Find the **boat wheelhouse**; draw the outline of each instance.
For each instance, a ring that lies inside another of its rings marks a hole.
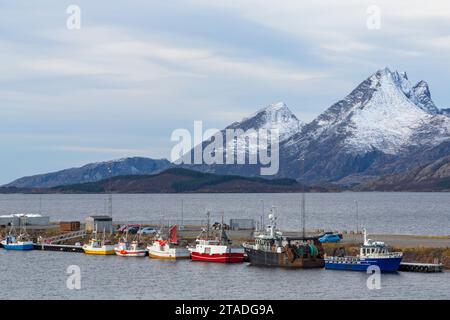
[[[105,239],[105,230],[104,230],[102,239],[98,239],[97,236],[97,228],[93,231],[93,235],[92,239],[90,239],[88,244],[83,245],[83,250],[86,254],[101,255],[114,255],[115,253],[114,249],[114,245],[112,245],[110,241]]]
[[[382,241],[375,241],[368,239],[366,229],[363,230],[364,241],[360,248],[359,256],[345,256],[345,250],[342,250],[340,254],[325,258],[325,268],[328,269],[342,270],[361,271],[366,271],[371,266],[377,266],[381,272],[394,272],[398,270],[403,256],[403,252],[392,252],[390,248]]]

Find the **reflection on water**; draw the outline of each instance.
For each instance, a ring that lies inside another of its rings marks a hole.
[[[199,262],[192,262],[188,260],[173,261],[157,260],[146,258],[129,258],[113,256],[95,256],[78,253],[47,252],[41,251],[18,252],[10,252],[0,249],[1,270],[0,275],[0,299],[258,299],[395,299],[450,299],[448,287],[450,280],[450,272],[432,274],[412,273],[382,274],[381,279],[381,290],[368,290],[366,284],[368,275],[364,273],[318,269],[314,270],[292,270],[277,268],[273,269],[242,264],[219,264]],[[68,265],[78,265],[81,270],[81,290],[69,290],[65,284],[68,276],[66,272]],[[277,289],[275,296],[273,289],[275,285]]]

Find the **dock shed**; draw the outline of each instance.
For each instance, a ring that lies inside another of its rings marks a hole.
[[[105,232],[113,232],[113,228],[112,217],[104,215],[92,215],[94,216],[90,216],[85,219],[85,230],[89,232],[90,232],[94,231],[97,226],[97,232],[103,232],[105,229]]]
[[[50,222],[50,218],[47,216],[43,216],[39,214],[19,213],[21,214],[16,214],[4,215],[0,216],[0,226],[10,226],[12,225],[17,226],[24,226],[22,225],[31,226],[47,226]]]
[[[75,231],[79,231],[80,229],[80,222],[78,221],[61,221],[59,227],[60,225],[60,231],[64,232]]]
[[[255,227],[255,223],[254,219],[230,219],[230,229],[233,230],[253,230]]]

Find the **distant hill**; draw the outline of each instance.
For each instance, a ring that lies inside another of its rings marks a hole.
[[[50,173],[42,174],[20,178],[2,187],[31,188],[49,188],[57,186],[100,181],[111,177],[125,175],[134,175],[153,174],[162,171],[170,166],[170,162],[165,159],[155,159],[140,157],[132,157],[104,162],[92,163],[76,168],[72,168]]]
[[[356,191],[450,191],[450,156],[446,156],[435,161],[433,161],[425,165],[418,166],[413,169],[403,173],[393,174],[384,176],[356,187]]]
[[[182,168],[170,168],[160,173],[152,175],[142,175],[120,176],[109,179],[96,182],[54,187],[47,190],[47,192],[56,193],[104,193],[110,191],[114,193],[209,193],[231,193],[246,192],[250,193],[255,192],[297,192],[302,191],[303,187],[293,179],[275,179],[271,180],[255,177],[246,177],[227,175],[219,175],[200,172]],[[325,192],[329,190],[324,187],[305,187],[305,191]]]

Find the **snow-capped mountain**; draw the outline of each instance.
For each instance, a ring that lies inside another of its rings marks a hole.
[[[214,145],[215,138],[208,139],[201,144],[194,147],[187,155],[190,156],[192,165],[185,165],[185,167],[208,172],[212,172],[222,174],[231,174],[248,175],[252,176],[260,174],[259,164],[251,164],[249,159],[251,158],[250,154],[256,155],[260,152],[266,152],[267,146],[274,134],[278,136],[278,140],[280,143],[289,139],[300,132],[305,124],[294,115],[284,102],[277,102],[260,109],[251,115],[231,124],[216,134],[221,137],[222,142],[218,145]],[[227,155],[234,154],[235,163],[239,162],[238,158],[246,159],[246,164],[233,165],[225,164],[207,164],[206,160],[202,165],[194,161],[194,156],[195,150],[200,151],[207,150],[209,154],[215,154],[220,153],[223,160],[222,163],[226,163]],[[227,131],[231,131],[235,134],[235,138],[231,139],[227,136]],[[213,146],[208,150],[209,146]]]
[[[433,102],[428,84],[423,80],[414,85],[411,84],[406,73],[395,71],[386,68],[376,72],[361,83],[346,97],[331,106],[310,123],[305,124],[296,117],[283,102],[274,103],[239,121],[231,124],[217,134],[225,144],[217,145],[210,149],[211,155],[221,154],[224,163],[227,155],[237,145],[237,157],[244,155],[248,161],[250,155],[263,148],[255,137],[260,129],[264,132],[277,131],[279,135],[279,172],[271,177],[294,178],[311,183],[330,182],[349,185],[369,181],[383,175],[401,173],[450,155],[450,109],[439,109]],[[171,166],[167,160],[157,160],[138,158],[129,158],[113,163],[113,174],[108,173],[112,163],[91,164],[80,168],[69,169],[53,173],[18,179],[7,186],[26,187],[44,187],[93,181],[124,174],[148,174],[157,172]],[[231,174],[247,176],[260,176],[260,164],[244,164],[183,164],[182,166],[191,169],[222,174]],[[202,151],[217,139],[211,138],[190,150],[191,163],[198,148]],[[226,135],[227,129],[232,129],[239,133],[237,139],[228,142]],[[259,139],[267,139],[263,134]]]
[[[294,171],[300,177],[298,158],[304,157],[306,165],[305,180],[337,181],[350,176],[364,177],[400,170],[410,166],[407,159],[413,156],[417,161],[417,155],[448,141],[450,137],[450,118],[433,104],[428,86],[424,80],[412,87],[406,74],[384,68],[378,71],[363,82],[345,98],[332,106],[310,123],[305,126],[301,132],[284,143],[283,150],[286,162],[283,167],[282,175],[287,176],[289,171]],[[428,158],[424,153],[423,158]]]
[[[159,172],[169,167],[171,163],[165,159],[154,159],[139,157],[133,157],[103,162],[92,163],[76,168],[72,168],[50,173],[42,174],[21,178],[14,181],[4,187],[31,188],[48,188],[65,185],[89,182],[94,182],[113,177],[124,175],[151,174]]]
[[[278,130],[280,141],[284,141],[300,131],[304,125],[304,123],[298,119],[291,111],[284,102],[279,102],[270,105],[259,110],[253,114],[245,118],[226,127],[225,129],[241,129],[245,131],[249,129],[255,129]]]
[[[223,130],[240,128],[244,130],[263,128],[277,128],[280,132],[280,168],[277,177],[297,178],[314,183],[320,182],[357,183],[383,174],[399,172],[436,159],[450,153],[450,118],[445,111],[437,108],[431,98],[430,90],[426,82],[421,81],[412,86],[405,72],[392,71],[386,68],[376,72],[360,84],[347,96],[333,105],[311,122],[307,124],[301,123],[283,103],[273,104],[238,122],[232,124]],[[194,167],[199,170],[226,174],[259,175],[259,166],[251,165],[203,165]],[[228,145],[225,149],[229,150],[232,146]],[[299,161],[303,158],[305,163]]]

